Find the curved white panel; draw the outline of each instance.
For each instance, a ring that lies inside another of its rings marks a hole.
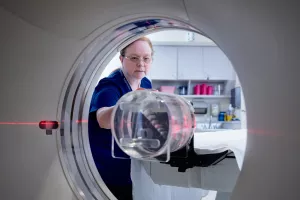
[[[300,71],[297,53],[299,42],[298,36],[299,28],[299,16],[296,10],[295,5],[270,1],[256,2],[223,1],[215,4],[205,1],[196,1],[188,0],[186,3],[191,23],[199,27],[213,39],[228,56],[236,70],[243,88],[247,110],[248,135],[247,140],[247,150],[242,171],[232,199],[237,200],[264,199],[296,199],[300,198],[299,194],[292,192],[298,189],[298,170],[300,166],[300,161],[296,155],[298,143],[300,138],[297,120],[299,96],[295,91],[299,91],[297,81]]]

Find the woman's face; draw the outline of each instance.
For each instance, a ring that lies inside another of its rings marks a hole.
[[[152,52],[151,48],[147,42],[145,41],[136,41],[127,47],[125,52],[125,56],[120,56],[120,59],[122,63],[124,73],[126,73],[129,78],[133,79],[140,80],[146,76],[151,66],[152,60],[152,55],[151,57]]]

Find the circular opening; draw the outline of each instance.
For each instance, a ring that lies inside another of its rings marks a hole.
[[[165,30],[186,30],[193,33],[205,34],[188,24],[179,20],[161,17],[144,18],[142,17],[138,19],[127,19],[122,22],[117,21],[111,23],[110,29],[100,33],[98,37],[84,50],[74,65],[63,89],[60,102],[58,109],[58,117],[61,121],[61,125],[60,134],[57,138],[58,148],[64,172],[73,191],[79,199],[115,199],[102,180],[98,172],[92,157],[89,141],[88,132],[88,118],[91,99],[94,89],[98,82],[105,67],[118,51],[137,38],[148,34]],[[193,34],[188,37],[192,40]]]

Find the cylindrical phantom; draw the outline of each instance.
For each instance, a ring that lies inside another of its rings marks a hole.
[[[150,90],[139,90],[128,93],[119,100],[113,110],[111,122],[112,128],[111,127],[112,133],[118,145],[125,153],[134,158],[143,159],[152,158],[178,150],[188,144],[193,135],[195,127],[195,122],[194,109],[189,101],[178,95],[171,94],[152,91]]]

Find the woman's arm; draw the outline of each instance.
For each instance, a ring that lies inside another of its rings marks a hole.
[[[97,120],[100,127],[106,129],[111,129],[111,119],[112,113],[114,106],[110,106],[112,107],[103,107],[97,110],[96,115]]]

